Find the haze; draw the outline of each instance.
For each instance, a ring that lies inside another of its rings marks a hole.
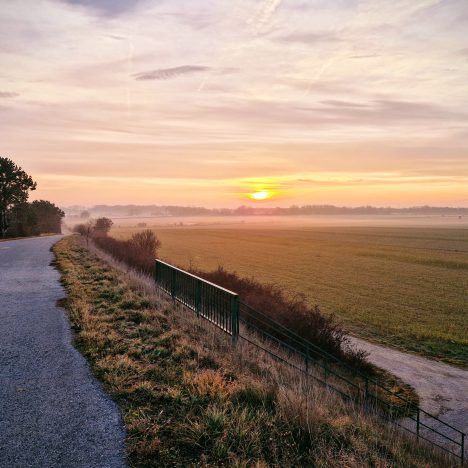
[[[468,116],[468,3],[464,0],[438,0],[202,1],[11,0],[0,4],[0,134],[3,155],[12,158],[37,179],[38,189],[33,198],[46,198],[60,204],[133,203],[184,204],[233,207],[242,204],[269,206],[314,203],[395,205],[468,205]],[[267,191],[269,196],[257,200],[248,194]]]

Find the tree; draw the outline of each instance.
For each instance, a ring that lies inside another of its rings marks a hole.
[[[80,217],[82,219],[88,219],[90,218],[90,214],[89,211],[86,210],[81,212]]]
[[[85,237],[87,246],[89,245],[89,241],[90,237],[92,237],[95,227],[95,222],[91,220],[84,224],[79,224],[74,227],[73,231],[81,235],[81,236]]]
[[[54,204],[48,201],[42,200],[32,202],[31,206],[36,216],[37,222],[37,229],[38,233],[61,233],[61,223],[62,219],[66,214]]]
[[[30,203],[25,202],[17,204],[8,210],[8,216],[9,220],[8,235],[10,237],[26,237],[39,234],[37,227],[37,216]]]
[[[29,195],[29,191],[35,190],[37,185],[29,175],[18,166],[10,158],[0,157],[0,236],[5,237],[9,226],[8,211],[17,205],[26,202]]]
[[[101,217],[96,220],[94,228],[95,228],[95,231],[101,234],[107,235],[111,228],[114,222],[110,219],[105,217]]]
[[[131,237],[130,242],[140,250],[151,257],[155,256],[157,251],[161,247],[161,242],[156,236],[153,231],[148,229],[141,232],[136,233]]]

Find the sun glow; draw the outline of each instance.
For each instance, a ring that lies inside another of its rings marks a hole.
[[[266,191],[259,191],[249,194],[250,198],[254,199],[255,200],[264,200],[269,198],[273,195],[270,192]]]

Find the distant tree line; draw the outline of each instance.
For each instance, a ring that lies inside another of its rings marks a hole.
[[[9,158],[0,157],[0,235],[2,238],[11,237],[24,237],[38,235],[46,233],[61,233],[61,221],[65,214],[62,210],[52,203],[45,200],[39,200],[28,203],[29,192],[35,190],[37,185],[32,178]]]
[[[259,216],[313,215],[468,215],[468,208],[421,206],[403,208],[366,206],[352,207],[328,205],[305,205],[301,206],[295,205],[283,208],[279,207],[264,207],[242,206],[232,209],[226,208],[210,209],[202,207],[163,205],[116,205],[112,206],[104,205],[96,205],[75,215],[82,219],[92,216],[133,217],[156,216]]]

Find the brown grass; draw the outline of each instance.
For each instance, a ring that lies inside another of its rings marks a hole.
[[[130,466],[148,467],[165,466],[227,466],[250,467],[280,466],[357,467],[368,466],[391,467],[448,466],[449,462],[432,452],[428,447],[415,445],[413,441],[332,394],[303,380],[296,374],[278,364],[248,345],[240,343],[234,348],[223,334],[185,309],[169,303],[159,296],[150,282],[131,271],[120,272],[87,251],[75,236],[58,242],[54,249],[68,296],[68,307],[75,334],[75,343],[91,363],[92,369],[121,408],[127,432],[127,455]]]

